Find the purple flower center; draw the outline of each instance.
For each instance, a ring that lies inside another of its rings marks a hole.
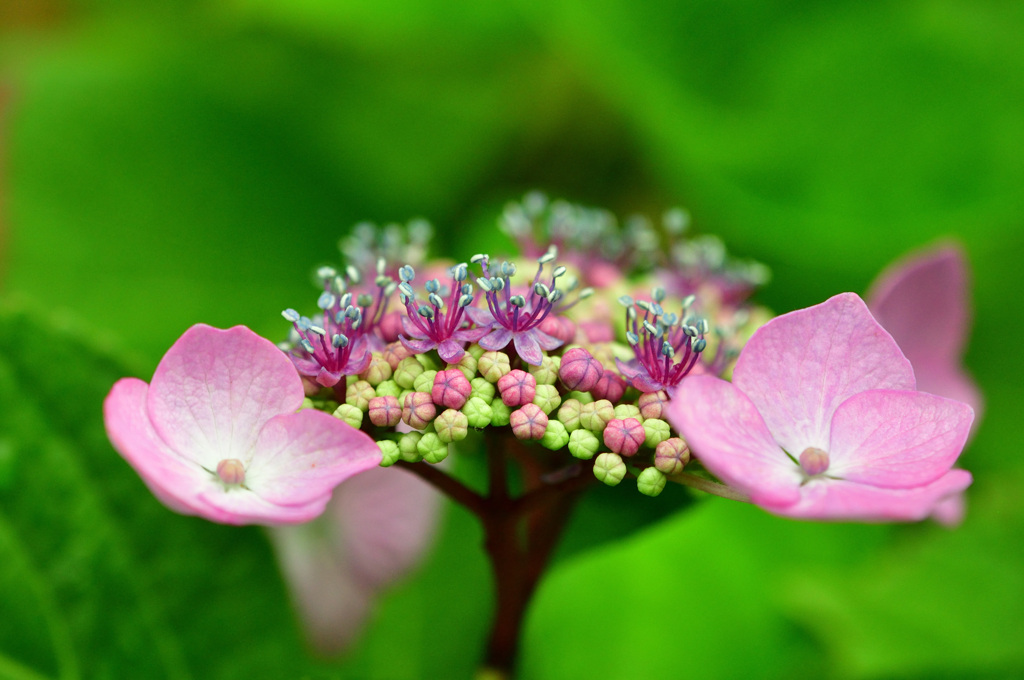
[[[463,263],[451,268],[452,281],[447,290],[443,289],[437,279],[426,282],[427,304],[418,304],[413,290],[410,284],[414,277],[414,269],[407,264],[398,271],[401,281],[399,285],[399,295],[406,308],[409,321],[421,332],[422,336],[439,344],[452,337],[461,327],[465,318],[464,309],[475,301],[472,285],[465,282],[468,277],[467,265]],[[447,295],[447,302],[443,299],[442,295]]]
[[[655,288],[652,296],[656,301],[639,300],[635,302],[626,295],[619,299],[626,308],[627,339],[633,348],[637,361],[653,383],[660,384],[663,388],[675,386],[692,370],[707,345],[704,335],[709,331],[706,319],[697,319],[686,314],[693,301],[692,296],[685,300],[681,316],[665,312],[659,302],[664,299],[664,291]]]

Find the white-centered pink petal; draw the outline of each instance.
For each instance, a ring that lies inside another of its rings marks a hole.
[[[842,293],[820,304],[777,317],[757,330],[744,348],[733,372],[733,383],[752,401],[778,443],[793,455],[810,446],[828,449],[831,421],[836,408],[852,395],[871,389],[894,389],[913,390],[915,386],[913,369],[892,338],[872,317],[863,301],[854,293]]]
[[[828,451],[830,456],[828,475],[881,487],[898,488],[914,487],[931,483],[947,472],[956,460],[965,444],[973,417],[971,408],[963,403],[921,392],[882,390],[870,390],[853,396],[841,405],[834,414]]]

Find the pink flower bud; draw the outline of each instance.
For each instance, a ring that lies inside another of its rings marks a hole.
[[[499,379],[497,385],[503,403],[509,407],[520,406],[532,402],[536,393],[536,380],[533,375],[519,369],[514,369]]]
[[[436,415],[437,411],[430,394],[425,392],[412,392],[406,395],[402,413],[402,419],[406,424],[415,429],[420,430],[424,429],[428,423],[432,421]]]
[[[398,341],[398,337],[403,331],[400,312],[395,311],[385,314],[377,325],[377,328],[385,342],[389,343]]]
[[[604,430],[603,437],[605,444],[614,452],[627,457],[636,454],[646,437],[645,431],[640,421],[634,418],[614,419],[608,422]]]
[[[462,371],[455,368],[438,371],[434,378],[431,394],[434,403],[449,409],[461,409],[468,399],[472,390],[471,384]]]
[[[539,440],[544,436],[548,423],[548,417],[536,404],[528,403],[510,414],[510,422],[514,435],[521,440]]]
[[[655,450],[655,467],[659,470],[668,475],[678,474],[690,460],[690,453],[687,445],[681,438],[673,437],[658,444]]]
[[[375,397],[369,400],[368,407],[368,415],[371,422],[378,427],[394,427],[400,422],[402,415],[402,410],[396,397],[388,395],[386,396]]]
[[[393,372],[402,360],[414,354],[400,342],[396,342],[387,345],[382,353],[383,358],[388,362]]]
[[[604,373],[604,367],[585,348],[574,348],[569,350],[563,355],[559,372],[559,376],[564,385],[569,389],[584,392],[593,390]]]
[[[668,400],[667,394],[663,391],[643,393],[640,397],[637,404],[644,419],[663,419],[664,405]]]
[[[589,391],[593,395],[595,399],[606,399],[611,402],[616,402],[621,399],[627,386],[625,381],[621,377],[610,371],[604,371],[594,387]]]
[[[565,343],[571,342],[574,338],[576,334],[576,326],[571,320],[563,316],[550,315],[540,324],[539,329],[543,332]]]

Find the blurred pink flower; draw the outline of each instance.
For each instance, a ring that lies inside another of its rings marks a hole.
[[[371,438],[339,420],[316,410],[299,411],[304,395],[301,379],[287,357],[275,345],[240,326],[224,331],[200,324],[189,329],[164,355],[149,385],[134,377],[117,381],[103,404],[107,433],[116,450],[135,468],[152,492],[172,510],[226,524],[283,524],[309,521],[323,512],[335,486],[351,476],[378,465],[382,454]]]
[[[974,381],[963,369],[962,360],[971,322],[966,263],[962,251],[955,246],[948,245],[919,253],[897,261],[883,271],[869,289],[867,302],[875,318],[892,336],[913,366],[919,390],[965,402],[975,410],[976,423],[982,411],[982,398]]]
[[[333,653],[346,648],[360,632],[380,591],[416,566],[430,545],[438,519],[441,495],[417,476],[396,468],[371,470],[341,484],[323,516],[307,526],[275,528],[271,534],[287,581],[312,643],[321,653]]]
[[[770,512],[796,518],[867,521],[911,521],[923,519],[972,483],[969,472],[950,469],[964,446],[973,417],[969,405],[915,390],[914,371],[890,335],[874,320],[863,301],[853,293],[843,293],[813,307],[783,315],[765,324],[751,337],[735,366],[732,383],[710,376],[695,376],[684,380],[668,406],[668,415],[705,468]]]

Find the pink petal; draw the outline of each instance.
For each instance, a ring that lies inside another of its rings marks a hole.
[[[543,354],[537,339],[533,335],[539,331],[528,331],[518,333],[514,335],[514,343],[518,356],[525,362],[531,365],[538,366],[542,364],[543,358]]]
[[[872,390],[851,397],[835,411],[829,447],[830,463],[827,474],[850,481],[890,488],[904,488],[925,485],[939,478],[949,470],[963,449],[974,416],[970,407],[963,403],[920,392]]]
[[[199,323],[190,328],[168,351],[156,369],[147,398],[147,410],[157,434],[174,451],[212,471],[221,459],[235,458],[247,465],[262,426],[276,414],[296,411],[301,405],[304,394],[301,380],[294,366],[274,344],[240,325],[223,331]]]
[[[267,423],[260,434],[251,462],[246,471],[245,485],[262,498],[276,505],[301,506],[322,500],[325,505],[334,487],[347,478],[378,465],[381,459],[380,449],[369,436],[324,412],[307,409],[299,412],[277,416]]]
[[[114,385],[104,402],[104,417],[107,433],[114,447],[136,471],[156,497],[171,509],[181,514],[209,516],[213,508],[198,499],[200,492],[215,488],[215,478],[200,467],[176,454],[156,433],[146,411],[147,392],[151,389],[145,382],[134,378],[124,378]]]
[[[466,314],[475,325],[482,326],[491,327],[496,321],[493,315],[487,310],[481,309],[477,307],[470,306],[465,308],[464,309]]]
[[[334,497],[322,518],[307,526],[275,529],[272,533],[284,571],[310,636],[321,652],[335,652],[349,645],[360,631],[378,591],[404,575],[420,561],[431,542],[437,525],[440,497],[435,490],[416,476],[398,469],[373,469],[344,482],[334,491]]]
[[[871,389],[915,389],[913,369],[891,337],[871,316],[862,300],[854,293],[842,293],[816,306],[785,314],[770,321],[756,331],[741,353],[733,373],[733,383],[750,398],[779,444],[794,456],[810,445],[827,450],[831,420],[836,408],[852,395]]]
[[[512,332],[502,327],[498,327],[493,329],[490,333],[479,340],[478,343],[483,349],[494,351],[500,350],[507,346],[512,337]]]
[[[450,364],[460,362],[465,353],[465,351],[461,343],[451,339],[446,339],[438,345],[438,354],[443,361]]]
[[[403,336],[399,336],[399,339],[405,348],[415,353],[423,353],[431,350],[437,347],[437,343],[435,341],[428,339],[408,339]]]
[[[481,328],[463,329],[455,331],[452,336],[456,340],[468,342],[476,342],[491,331],[491,327],[479,327]]]
[[[404,333],[414,338],[421,339],[427,337],[427,334],[425,330],[419,326],[419,324],[408,316],[403,315],[401,318],[401,323]]]
[[[712,376],[697,376],[684,379],[668,403],[666,418],[681,434],[701,463],[723,482],[749,495],[755,503],[783,506],[799,501],[802,476],[799,467],[788,458],[775,441],[753,403],[732,384]]]
[[[811,480],[802,489],[802,497],[798,503],[785,507],[765,507],[771,512],[785,516],[804,519],[873,522],[904,521],[919,521],[927,517],[969,486],[972,480],[970,473],[960,469],[953,469],[935,481],[927,485],[904,489],[891,489],[877,487],[850,481],[823,478]]]
[[[968,294],[967,268],[962,251],[954,246],[946,246],[904,259],[887,268],[871,287],[867,299],[873,315],[892,335],[914,367],[919,390],[966,402],[980,415],[982,400],[977,386],[961,367],[964,348],[971,323]]]
[[[535,329],[529,332],[535,339],[542,349],[549,351],[556,349],[565,343],[564,341],[538,329]]]

